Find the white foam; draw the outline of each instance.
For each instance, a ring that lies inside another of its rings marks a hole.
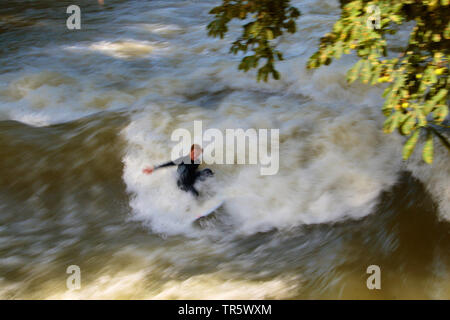
[[[125,166],[124,179],[133,197],[131,204],[137,217],[149,224],[154,231],[162,233],[193,233],[190,224],[186,223],[187,207],[195,204],[195,200],[188,194],[177,189],[175,182],[175,169],[162,169],[147,177],[140,172],[145,165],[154,165],[170,159],[170,148],[176,143],[170,141],[171,131],[180,127],[193,131],[193,120],[203,120],[204,129],[211,127],[222,129],[241,127],[245,129],[250,127],[259,128],[280,128],[280,172],[273,176],[261,176],[258,166],[244,165],[213,165],[212,169],[217,173],[212,182],[221,196],[227,198],[226,209],[235,223],[237,232],[249,233],[274,228],[288,228],[296,225],[337,221],[347,217],[358,218],[370,214],[380,192],[394,184],[402,165],[400,152],[401,140],[399,136],[383,134],[380,127],[382,118],[369,107],[349,106],[340,108],[316,105],[311,103],[295,107],[286,103],[286,99],[272,97],[271,104],[252,107],[251,101],[245,100],[245,107],[225,102],[216,110],[205,110],[201,108],[173,108],[172,112],[183,117],[170,117],[164,106],[151,105],[124,130],[124,135],[130,144],[124,160]]]
[[[156,51],[161,52],[164,48],[164,44],[154,42],[144,41],[139,41],[131,39],[129,40],[124,40],[112,42],[106,41],[102,41],[91,44],[88,48],[93,51],[97,51],[117,58],[142,58],[148,56]]]

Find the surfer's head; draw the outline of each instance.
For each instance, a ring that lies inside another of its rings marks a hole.
[[[200,156],[202,154],[203,150],[201,146],[197,144],[194,144],[191,146],[190,155],[191,160],[197,160]]]

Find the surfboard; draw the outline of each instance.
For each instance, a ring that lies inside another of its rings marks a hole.
[[[194,222],[200,219],[208,216],[215,212],[218,209],[224,204],[225,200],[221,200],[217,203],[208,208],[202,213],[196,217],[193,221]]]

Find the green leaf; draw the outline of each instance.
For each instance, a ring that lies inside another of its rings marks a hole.
[[[425,114],[423,112],[422,108],[418,107],[417,108],[417,116],[418,124],[421,128],[422,127],[426,126],[427,122]]]
[[[435,104],[437,103],[444,98],[447,94],[448,90],[444,89],[441,89],[436,95],[432,97],[431,101]]]
[[[347,75],[347,79],[349,83],[351,83],[355,81],[358,78],[360,69],[363,63],[363,60],[358,60],[352,68],[348,71]]]
[[[405,77],[403,74],[400,74],[396,79],[392,88],[393,91],[395,92],[399,90],[404,85]]]
[[[433,161],[433,135],[431,131],[428,131],[426,141],[423,150],[423,154],[422,152],[423,159],[426,163],[431,164]]]
[[[407,141],[404,146],[403,149],[402,154],[403,160],[407,160],[409,158],[413,151],[415,147],[419,137],[420,130],[416,130]]]
[[[361,72],[361,79],[363,82],[364,83],[368,83],[368,82],[372,75],[371,70],[371,64],[369,60],[364,60],[363,66]]]
[[[406,115],[406,117],[401,126],[401,133],[404,135],[409,135],[411,132],[416,122],[416,120],[413,114],[414,113],[410,113]]]
[[[438,105],[434,111],[433,109],[433,114],[435,122],[439,123],[443,122],[446,118],[449,112],[449,109],[447,105]]]
[[[432,109],[436,106],[435,105],[433,102],[429,101],[427,101],[423,107],[423,112],[426,114],[430,113]]]
[[[390,114],[392,115],[388,117],[384,123],[383,130],[385,133],[389,133],[393,132],[397,125],[400,119],[399,114],[397,111],[396,113]]]
[[[373,72],[372,78],[371,85],[375,85],[377,83],[381,73],[381,64],[380,64],[376,66],[375,65]]]
[[[335,46],[335,48],[334,57],[339,60],[342,55],[343,51],[343,47],[342,42],[338,42]]]

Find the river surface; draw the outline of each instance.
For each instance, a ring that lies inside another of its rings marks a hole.
[[[205,29],[212,17],[207,13],[218,1],[108,1],[102,6],[95,1],[12,1],[3,2],[0,9],[0,299],[207,299],[450,299],[450,167],[446,151],[437,144],[433,166],[424,164],[417,151],[408,162],[401,161],[402,136],[382,134],[381,93],[384,88],[345,83],[345,72],[356,60],[351,55],[315,71],[305,70],[305,63],[339,15],[339,4],[333,1],[309,0],[292,2],[302,12],[296,34],[283,36],[279,44],[287,59],[278,65],[282,80],[257,83],[254,72],[243,73],[236,70],[241,57],[228,54],[229,44],[240,32],[235,23],[224,40],[208,38]],[[192,224],[188,208],[197,204],[191,195],[177,189],[174,169],[160,170],[149,176],[141,174],[142,167],[169,160],[172,147],[171,134],[178,127],[192,131],[194,120],[202,120],[204,128],[279,128],[279,173],[262,177],[258,165],[210,165],[216,176],[197,186],[202,193],[212,190],[227,200],[218,214],[200,224]],[[82,30],[66,29],[66,7],[78,3],[82,12]],[[369,290],[366,285],[369,265],[379,265],[381,272],[381,290]],[[66,269],[71,265],[80,266],[81,289],[68,291]],[[396,36],[399,42],[409,34],[401,32]]]

